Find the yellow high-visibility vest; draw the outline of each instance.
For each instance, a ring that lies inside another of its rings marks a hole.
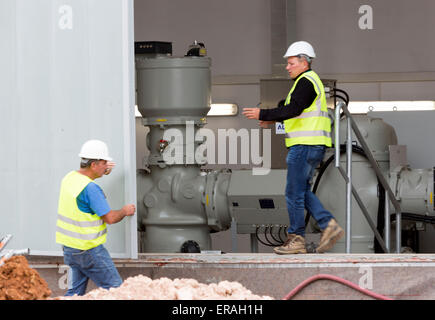
[[[56,234],[56,242],[63,245],[81,250],[88,250],[106,242],[107,228],[103,220],[96,214],[92,214],[81,211],[77,205],[77,198],[89,183],[94,181],[92,179],[76,171],[72,171],[63,178],[61,185],[58,208],[58,214]]]
[[[290,103],[291,99],[291,95],[300,79],[305,78],[312,82],[317,96],[311,105],[303,110],[302,114],[297,117],[285,120],[284,124],[286,135],[285,142],[287,147],[300,144],[301,145],[324,145],[331,148],[331,121],[328,115],[328,113],[324,87],[318,75],[313,71],[307,71],[300,76],[295,82],[289,93],[285,102],[286,105]]]

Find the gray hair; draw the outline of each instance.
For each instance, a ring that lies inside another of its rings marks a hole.
[[[96,162],[100,160],[96,159],[93,159],[81,158],[80,167],[81,168],[86,168],[90,167],[93,162]]]
[[[309,69],[310,67],[311,69],[311,64],[313,59],[307,55],[303,54],[300,54],[296,56],[300,59],[298,60],[305,59],[303,60],[307,61]]]

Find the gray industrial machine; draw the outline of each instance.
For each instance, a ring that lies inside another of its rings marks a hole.
[[[144,161],[148,169],[139,171],[137,176],[138,220],[139,229],[144,232],[142,247],[144,252],[197,252],[211,249],[210,233],[227,230],[232,225],[238,233],[251,234],[251,239],[263,241],[272,246],[282,243],[289,222],[284,195],[286,172],[285,168],[273,169],[266,175],[253,175],[251,170],[226,170],[205,172],[200,169],[206,160],[204,154],[198,152],[207,141],[198,132],[206,122],[205,117],[210,107],[211,91],[210,58],[206,57],[204,48],[196,43],[185,57],[173,57],[169,50],[161,52],[154,50],[156,43],[146,44],[136,44],[153,50],[136,50],[137,90],[137,102],[139,110],[143,117],[143,125],[151,127],[146,142],[151,154]],[[352,159],[352,181],[356,192],[365,204],[367,212],[381,234],[394,225],[384,228],[383,202],[383,190],[366,153],[370,152],[402,208],[404,223],[400,227],[410,229],[418,221],[431,223],[434,218],[433,201],[434,178],[432,169],[410,169],[406,162],[406,148],[397,145],[397,138],[393,128],[380,119],[357,114],[353,118],[370,150],[362,150],[360,141],[353,136],[352,140],[355,150]],[[342,226],[346,226],[346,185],[338,170],[331,164],[334,154],[332,149],[326,153],[325,158],[313,181],[316,193],[326,208],[332,212]],[[352,206],[351,253],[379,252],[375,247],[374,230],[354,200]],[[344,239],[333,248],[333,252],[345,252]],[[308,225],[310,232],[320,232],[312,218]],[[340,144],[344,144],[347,136],[344,131],[340,136]],[[342,153],[340,160],[344,166],[346,155]],[[340,132],[347,127],[343,123]]]
[[[226,172],[213,172],[206,174],[201,172],[200,167],[204,162],[194,155],[200,144],[193,139],[187,139],[188,134],[194,138],[197,132],[205,123],[205,117],[210,108],[211,90],[210,58],[198,54],[184,57],[172,57],[169,52],[165,52],[166,48],[157,48],[162,43],[136,44],[136,48],[143,46],[147,50],[136,50],[137,90],[138,109],[144,117],[143,124],[151,128],[147,138],[147,147],[150,151],[149,157],[145,160],[150,172],[139,171],[137,178],[138,208],[138,224],[145,232],[143,247],[146,252],[197,252],[211,247],[210,232],[226,230],[231,222],[226,193],[228,188],[230,174]],[[165,136],[172,129],[174,139],[170,140]],[[164,160],[171,157],[174,161]]]

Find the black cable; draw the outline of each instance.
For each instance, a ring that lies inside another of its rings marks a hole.
[[[349,100],[350,102],[349,96],[346,91],[336,88],[333,88],[333,91],[336,91],[342,93],[346,96],[347,103],[345,104],[348,104]]]
[[[339,95],[335,95],[337,94],[333,95],[332,97],[336,97],[342,99],[345,103],[347,107],[348,104],[350,102],[343,97]],[[340,119],[342,119],[345,114],[344,111],[341,111],[340,115]]]
[[[407,220],[414,221],[423,222],[431,224],[435,224],[435,217],[430,216],[426,216],[418,214],[405,212],[402,212],[401,215],[402,220]],[[391,221],[395,221],[396,219],[396,213],[392,213],[391,216]]]
[[[282,230],[284,227],[284,231],[286,227],[282,225],[281,225],[279,229],[278,234],[280,240],[283,244],[285,241],[286,240],[283,240],[281,236]],[[285,235],[287,234],[285,231]]]
[[[267,243],[269,243],[269,245],[273,245],[267,237],[267,232],[269,227],[270,226],[266,225],[264,231],[263,236],[264,234],[264,238]]]
[[[277,245],[281,245],[285,242],[284,241],[280,240],[277,240],[274,236],[272,230],[273,232],[273,225],[271,225],[270,230],[269,232],[273,240],[279,244]]]
[[[286,225],[284,225],[283,228],[284,235],[286,239],[284,242],[287,240],[288,236],[288,226]]]
[[[336,97],[342,99],[345,103],[347,107],[348,105],[350,100],[349,96],[346,91],[337,88],[333,88],[334,95],[333,93],[332,97]],[[343,110],[340,114],[340,119],[344,116],[344,112]],[[337,94],[337,92],[342,93],[346,96],[345,97],[341,96],[342,95]]]
[[[385,190],[382,184],[378,183],[378,196],[379,200],[377,216],[377,230],[381,236],[382,237],[384,237],[385,219],[385,208],[383,204],[385,203]],[[375,235],[374,240],[374,252],[377,253],[384,253],[384,251]]]
[[[271,227],[268,225],[266,225],[264,233],[265,238],[268,243],[270,243],[271,246],[278,246],[281,244],[276,244],[272,243],[267,236],[268,229]]]
[[[346,100],[343,96],[335,94],[333,95],[332,96],[332,97],[336,97],[342,99],[346,104],[347,105],[348,104],[348,100]]]
[[[262,244],[266,246],[271,246],[275,247],[273,245],[269,244],[266,243],[261,240],[258,234],[258,233],[260,226],[257,226],[256,229],[256,234],[255,232],[257,240]]]

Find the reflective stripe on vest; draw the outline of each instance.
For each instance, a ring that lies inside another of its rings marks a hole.
[[[310,136],[320,136],[331,137],[331,133],[326,131],[296,131],[292,132],[287,132],[286,135],[287,138],[305,137]]]
[[[107,228],[99,232],[95,233],[87,234],[83,234],[67,230],[57,226],[57,231],[63,234],[73,238],[77,238],[83,240],[93,240],[98,238],[106,234],[107,232]]]
[[[312,104],[308,107],[298,116],[284,121],[286,136],[285,142],[287,147],[298,144],[311,145],[322,145],[331,146],[331,121],[328,114],[325,95],[323,85],[317,74],[313,71],[307,71],[300,76],[295,82],[288,95],[285,104],[288,105],[291,100],[291,95],[296,87],[298,81],[304,77],[308,79],[313,84],[317,95]]]
[[[303,113],[299,116],[292,119],[298,119],[314,117],[328,117],[328,112],[323,111],[319,110],[314,110],[316,111],[312,111],[304,113]]]
[[[106,242],[106,238],[107,230],[106,225],[102,219],[97,215],[83,212],[77,207],[77,198],[80,194],[92,180],[88,177],[81,174],[76,171],[72,171],[63,178],[59,198],[58,216],[56,234],[56,242],[66,246],[82,250],[88,250]]]
[[[90,227],[94,227],[102,225],[105,222],[101,219],[93,221],[76,221],[74,220],[61,215],[62,214],[58,214],[58,219],[64,222],[83,228]]]

